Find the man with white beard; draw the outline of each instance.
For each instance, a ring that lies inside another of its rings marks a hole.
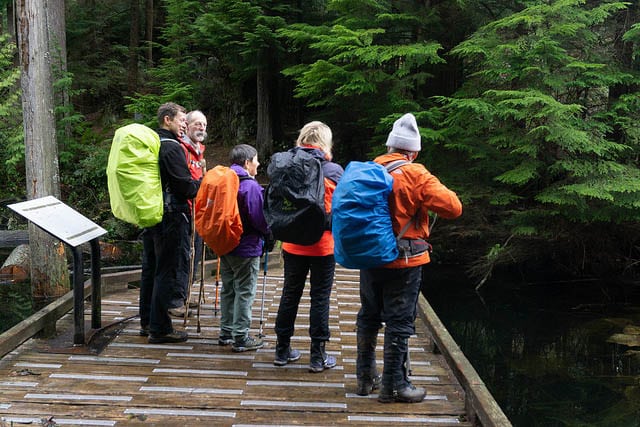
[[[207,136],[207,120],[205,115],[199,110],[193,110],[186,115],[187,125],[186,133],[181,136],[180,141],[183,147],[190,172],[194,180],[201,180],[204,174],[205,166],[204,153],[205,147],[203,143]],[[184,286],[181,295],[175,295],[171,306],[170,314],[179,317],[184,317],[184,311],[179,309],[184,306],[186,301],[189,297],[188,293],[190,288],[189,277],[189,270],[182,272]],[[193,279],[198,271],[197,267],[201,260],[203,251],[202,238],[194,230],[193,263]],[[189,308],[197,308],[197,303],[193,302],[189,304]],[[193,210],[192,201],[189,201]]]

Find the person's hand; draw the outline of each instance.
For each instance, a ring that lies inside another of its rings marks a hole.
[[[263,251],[265,252],[269,252],[273,251],[276,241],[273,236],[273,235],[270,231],[264,238],[264,242]]]

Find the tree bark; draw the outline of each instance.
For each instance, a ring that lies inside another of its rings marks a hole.
[[[145,21],[146,23],[145,37],[146,53],[146,58],[148,67],[153,67],[153,34],[155,14],[154,7],[154,0],[146,0],[146,9],[145,13],[146,17]]]
[[[25,148],[25,159],[27,190],[27,199],[33,199],[51,195],[59,197],[60,189],[53,95],[53,84],[48,32],[45,23],[45,0],[17,0],[19,53],[21,69],[21,79]],[[59,296],[67,292],[70,287],[63,244],[31,223],[29,231],[31,258],[31,284],[33,296],[37,298]]]
[[[130,95],[134,94],[137,89],[138,83],[138,52],[140,41],[140,4],[139,0],[131,0],[130,7],[130,15],[131,19],[129,51],[128,84],[128,91]]]
[[[67,58],[66,31],[65,0],[46,0],[46,15],[47,28],[49,32],[49,39],[48,46],[51,57],[52,77],[54,81],[65,77],[67,73]],[[66,85],[54,92],[55,104],[62,107],[61,118],[68,118],[70,114],[70,104],[69,89]],[[67,139],[72,138],[72,129],[71,124],[65,124],[64,134]]]
[[[258,67],[256,80],[257,100],[256,148],[262,160],[272,151],[273,145],[273,134],[271,112],[270,104],[271,104],[270,92],[269,75],[268,71],[263,67]]]

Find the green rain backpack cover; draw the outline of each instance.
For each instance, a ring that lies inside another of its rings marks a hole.
[[[163,196],[158,159],[160,148],[160,140],[158,134],[148,127],[140,124],[130,124],[116,130],[110,151],[107,167],[108,188],[111,208],[115,217],[143,228],[152,226],[162,221],[163,209]]]

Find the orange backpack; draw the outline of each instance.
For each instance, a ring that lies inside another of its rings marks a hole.
[[[219,256],[226,255],[239,245],[243,229],[237,202],[237,198],[240,180],[234,169],[219,165],[207,172],[202,181],[195,202],[195,228],[208,246]]]

